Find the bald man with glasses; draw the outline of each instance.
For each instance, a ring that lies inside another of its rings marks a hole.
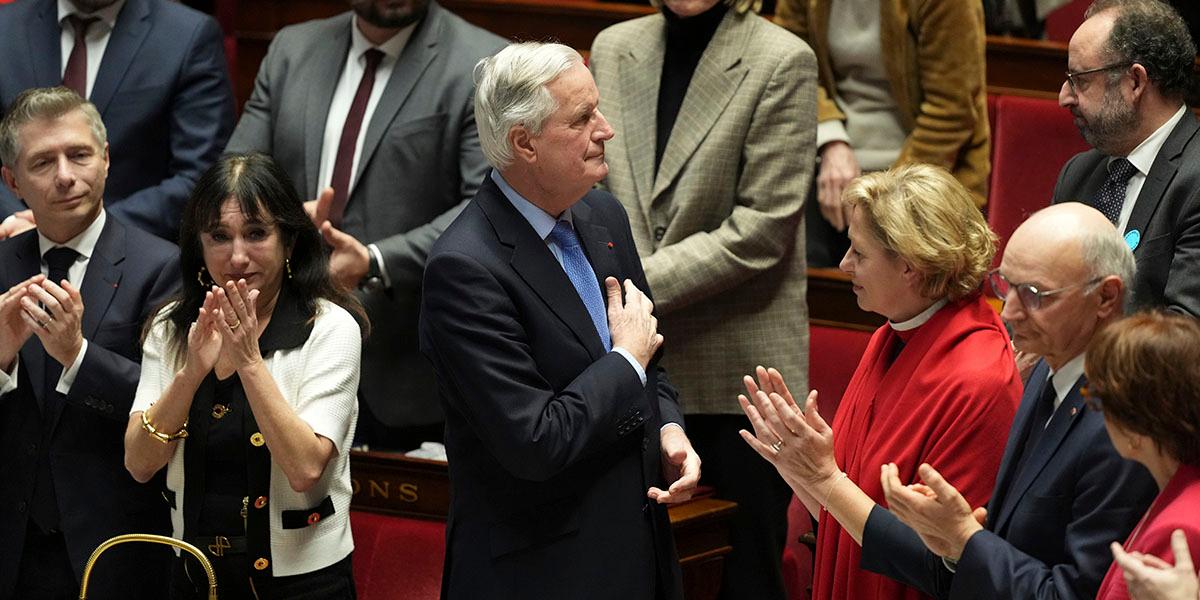
[[[888,508],[874,506],[863,527],[863,567],[921,589],[935,598],[968,599],[1093,599],[1112,559],[1108,543],[1125,539],[1157,492],[1147,470],[1120,457],[1108,439],[1102,414],[1086,410],[1080,390],[1086,385],[1083,369],[1084,353],[1095,332],[1123,316],[1127,282],[1136,277],[1132,251],[1102,213],[1080,203],[1064,203],[1037,212],[1012,235],[999,268],[990,274],[991,287],[1005,303],[1001,316],[1009,324],[1016,349],[1043,356],[1033,370],[1013,424],[988,507],[970,507],[954,487],[927,464],[920,467],[921,482],[899,481],[894,467],[885,465],[881,474]],[[928,489],[907,487],[912,483],[924,483]]]

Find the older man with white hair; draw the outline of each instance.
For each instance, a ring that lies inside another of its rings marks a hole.
[[[443,598],[570,598],[681,599],[679,572],[665,504],[688,500],[699,477],[700,461],[684,433],[675,391],[656,364],[662,342],[627,216],[615,198],[591,187],[607,174],[603,145],[614,133],[599,110],[598,90],[578,53],[560,44],[514,44],[477,65],[475,111],[483,152],[494,168],[471,202],[433,247],[425,272],[420,328],[421,348],[434,365],[446,418],[446,439],[452,489],[443,586]]]

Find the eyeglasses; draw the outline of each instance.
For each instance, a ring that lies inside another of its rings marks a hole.
[[[1039,309],[1044,298],[1077,288],[1092,285],[1102,280],[1104,277],[1097,277],[1087,281],[1051,290],[1040,291],[1037,286],[1027,283],[1013,284],[997,269],[988,272],[989,284],[997,297],[1002,300],[1007,300],[1010,290],[1015,289],[1021,302],[1027,309],[1034,310]]]
[[[1065,77],[1072,93],[1077,93],[1078,90],[1086,87],[1086,80],[1077,80],[1082,76],[1105,71],[1122,68],[1127,68],[1134,63],[1128,62],[1121,62],[1091,69],[1088,69],[1076,72],[1066,71]]]

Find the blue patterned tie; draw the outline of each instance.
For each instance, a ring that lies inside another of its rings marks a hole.
[[[606,306],[599,287],[597,277],[585,255],[570,222],[563,220],[557,222],[548,237],[561,248],[563,268],[584,304],[606,351],[611,351],[611,339],[607,321]]]
[[[1115,158],[1108,164],[1108,176],[1101,188],[1095,200],[1094,206],[1108,218],[1114,225],[1118,224],[1124,203],[1129,179],[1138,171],[1127,158]]]

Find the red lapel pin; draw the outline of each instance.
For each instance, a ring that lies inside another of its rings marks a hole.
[[[610,249],[614,248],[614,244],[612,242],[608,242],[606,246]]]

